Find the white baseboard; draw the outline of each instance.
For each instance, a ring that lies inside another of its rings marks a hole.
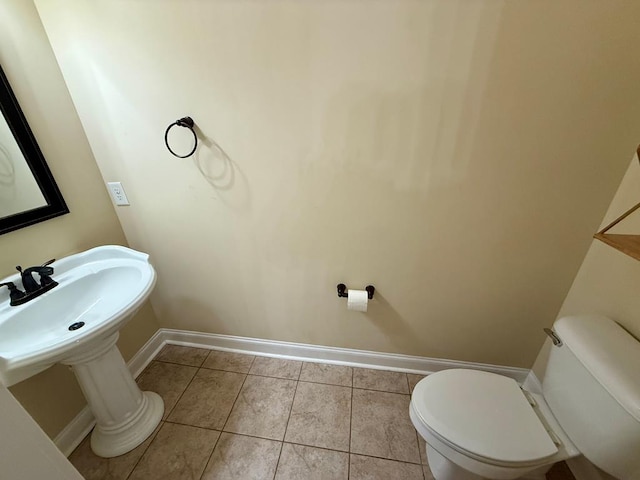
[[[360,350],[260,339],[168,329],[161,329],[163,339],[169,344],[188,346],[298,360],[327,363],[376,369],[380,369],[421,374],[427,374],[446,369],[457,368],[464,368],[488,371],[510,377],[522,384],[529,373],[529,369],[424,357]]]
[[[135,379],[137,378],[159,352],[166,343],[163,332],[164,329],[161,329],[156,332],[130,360],[127,364]]]
[[[428,374],[451,368],[464,368],[488,371],[512,378],[521,384],[526,381],[530,372],[528,369],[406,355],[295,343],[171,329],[162,329],[158,330],[130,360],[128,365],[134,377],[138,376],[157,354],[165,344],[170,344],[290,359],[376,369],[380,369],[420,374]],[[54,438],[54,442],[66,457],[70,455],[96,423],[87,406]]]
[[[92,411],[86,405],[80,412],[53,440],[54,443],[61,452],[67,457],[71,454],[96,424]]]

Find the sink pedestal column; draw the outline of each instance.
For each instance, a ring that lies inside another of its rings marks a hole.
[[[160,422],[164,412],[164,405],[160,396],[153,392],[142,392],[137,385],[116,345],[118,334],[117,332],[101,342],[92,344],[92,348],[83,350],[64,360],[63,363],[71,366],[97,423],[91,438],[91,448],[96,455],[103,457],[114,457],[129,452],[150,436]]]

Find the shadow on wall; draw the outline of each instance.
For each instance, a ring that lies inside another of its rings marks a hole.
[[[216,192],[219,199],[229,207],[236,211],[249,211],[251,207],[251,195],[247,178],[238,165],[217,142],[206,135],[196,124],[194,129],[200,141],[195,156],[194,163],[203,176]]]

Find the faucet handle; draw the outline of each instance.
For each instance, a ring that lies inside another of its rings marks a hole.
[[[25,292],[19,290],[13,282],[8,282],[4,283],[0,283],[0,287],[7,286],[9,290],[10,294],[10,303],[12,306],[16,304],[16,302],[26,296]]]
[[[18,265],[15,269],[21,274],[22,284],[24,291],[28,294],[35,292],[40,286],[32,276],[33,270],[33,266],[25,269]]]
[[[30,267],[26,270],[34,269],[33,268],[45,267],[55,262],[55,259],[50,259],[38,267]],[[19,265],[15,267],[18,272],[23,273],[23,268]]]
[[[40,276],[40,283],[42,287],[52,284],[58,285],[50,276],[54,273],[54,268],[49,266],[51,264],[56,260],[52,259],[42,264],[42,266],[36,269]]]

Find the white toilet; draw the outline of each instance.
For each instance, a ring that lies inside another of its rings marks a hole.
[[[455,369],[441,371],[428,376],[417,384],[411,397],[410,416],[415,427],[426,442],[429,465],[436,480],[475,480],[482,478],[505,480],[542,475],[554,463],[582,454],[599,468],[621,480],[640,480],[640,342],[612,320],[601,316],[563,317],[555,322],[554,329],[561,342],[552,349],[543,383],[543,396],[526,392],[511,378],[477,370]]]

